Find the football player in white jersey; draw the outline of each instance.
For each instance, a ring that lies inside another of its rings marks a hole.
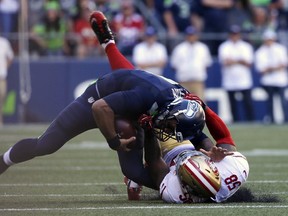
[[[249,172],[249,165],[246,158],[241,153],[236,150],[235,144],[227,127],[217,114],[212,111],[209,107],[205,106],[201,100],[198,101],[205,107],[206,120],[206,124],[212,136],[216,142],[216,146],[213,146],[213,143],[207,139],[205,141],[205,146],[211,146],[210,151],[195,148],[189,140],[178,144],[176,140],[171,139],[165,142],[160,143],[161,151],[159,146],[154,145],[148,140],[152,137],[146,137],[145,144],[145,158],[146,162],[150,168],[151,174],[159,187],[159,192],[162,199],[167,202],[172,203],[180,203],[203,202],[211,199],[216,202],[223,202],[233,195],[243,184],[247,180]],[[163,158],[161,158],[161,153]]]

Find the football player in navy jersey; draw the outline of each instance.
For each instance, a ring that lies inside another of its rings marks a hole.
[[[109,27],[105,16],[100,12],[94,12],[91,16],[90,23],[100,43],[104,48],[107,54],[113,72],[103,76],[98,79],[86,89],[84,93],[70,104],[62,111],[58,115],[42,135],[36,138],[29,138],[21,140],[14,145],[0,156],[0,174],[4,172],[9,166],[33,159],[35,157],[54,153],[64,145],[69,140],[83,132],[98,127],[106,139],[110,147],[118,152],[122,171],[124,170],[122,165],[133,166],[135,164],[122,164],[122,159],[128,159],[125,153],[131,150],[126,146],[131,142],[135,141],[136,137],[132,137],[127,139],[122,138],[116,133],[114,124],[116,116],[123,116],[136,121],[143,113],[151,118],[152,127],[156,129],[154,135],[160,140],[164,141],[170,138],[177,139],[178,143],[184,140],[198,139],[205,135],[201,132],[205,124],[205,115],[203,109],[197,102],[183,98],[189,92],[174,81],[143,71],[135,70],[133,65],[120,53],[115,44],[114,37]],[[153,183],[145,170],[140,170],[135,166],[134,170],[138,170],[132,178],[146,186],[156,188],[155,183]],[[142,159],[135,154],[130,153],[131,158]],[[123,68],[122,70],[114,70]]]
[[[128,198],[138,200],[141,187],[139,189],[136,182],[159,190],[163,200],[167,202],[183,203],[190,202],[194,202],[206,200],[185,192],[185,188],[182,188],[182,184],[179,180],[179,176],[175,175],[176,164],[178,164],[178,170],[183,163],[189,167],[186,159],[189,157],[193,158],[195,157],[203,159],[195,162],[205,165],[201,171],[212,174],[203,174],[208,179],[213,180],[214,177],[218,180],[211,184],[202,181],[197,182],[204,185],[200,192],[206,192],[212,196],[216,202],[221,202],[227,199],[234,194],[247,179],[249,171],[249,166],[245,158],[241,153],[237,152],[234,142],[228,129],[224,122],[210,108],[205,105],[201,99],[194,95],[189,94],[185,91],[184,96],[181,88],[173,90],[173,94],[182,96],[172,102],[174,108],[177,107],[176,113],[181,113],[184,108],[178,103],[184,98],[190,101],[191,108],[191,112],[200,113],[193,110],[198,108],[198,104],[202,108],[206,116],[206,123],[212,136],[216,141],[216,148],[212,141],[200,130],[195,135],[195,133],[186,140],[177,139],[177,133],[173,134],[174,138],[174,142],[171,136],[164,137],[164,133],[159,135],[160,128],[156,129],[158,136],[155,136],[153,113],[141,115],[137,122],[146,129],[151,128],[146,132],[145,137],[138,129],[138,142],[145,142],[145,156],[148,166],[148,172],[142,161],[143,153],[143,149],[134,149],[128,152],[122,151],[118,151],[119,159],[123,174],[133,180],[129,184],[135,184],[134,186],[128,185]],[[91,23],[92,27],[105,50],[113,70],[120,69],[134,69],[133,65],[119,53],[114,41],[101,42],[101,36],[99,39],[99,25],[92,20],[104,15],[98,12],[94,12],[91,16]],[[207,164],[204,155],[196,151],[200,150],[213,159],[221,173],[213,175],[212,162]],[[162,153],[164,161],[160,157],[161,153],[158,147],[156,138],[160,140]],[[169,83],[179,85],[175,82],[167,80]],[[180,154],[182,160],[176,159]],[[137,71],[137,73],[143,73],[143,71]],[[201,124],[201,129],[205,126]],[[213,190],[213,186],[218,190]],[[196,123],[194,126],[199,127]],[[192,127],[192,131],[196,130]],[[129,186],[132,191],[129,191]]]

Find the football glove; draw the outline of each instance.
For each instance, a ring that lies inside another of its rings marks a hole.
[[[138,121],[139,125],[145,130],[151,130],[153,129],[152,116],[146,114],[143,114],[139,117]]]
[[[200,99],[197,95],[190,93],[189,93],[185,95],[184,98],[185,99],[189,100],[193,100],[200,104],[204,110],[205,110],[205,109],[207,105],[203,102],[204,101]]]

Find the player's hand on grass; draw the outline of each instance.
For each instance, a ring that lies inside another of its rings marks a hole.
[[[206,155],[210,158],[211,158],[212,161],[217,162],[221,161],[222,160],[227,156],[229,155],[233,155],[234,153],[230,151],[229,151],[226,149],[219,147],[213,146],[211,150],[209,151],[203,150],[205,149],[200,149],[201,152]]]

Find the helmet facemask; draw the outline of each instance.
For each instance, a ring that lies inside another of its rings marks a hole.
[[[177,140],[177,142],[181,142],[185,140],[191,140],[196,136],[201,133],[205,125],[205,113],[202,107],[195,101],[188,100],[180,98],[177,98],[167,106],[166,110],[159,115],[158,115],[155,123],[157,129],[154,129],[155,135],[158,139],[162,141],[166,141],[170,138]]]
[[[177,142],[181,142],[184,141],[182,134],[176,131],[177,125],[179,123],[176,117],[174,116],[170,116],[166,115],[165,118],[158,123],[158,127],[154,129],[154,133],[157,138],[161,141],[164,142],[171,138],[177,140]]]

